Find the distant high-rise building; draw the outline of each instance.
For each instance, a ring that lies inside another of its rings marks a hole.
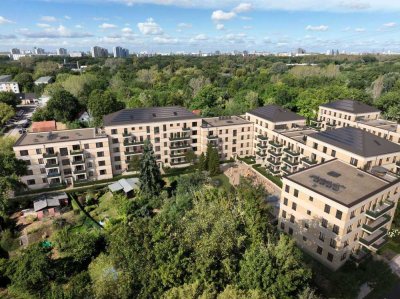
[[[104,48],[97,46],[95,46],[91,48],[91,53],[92,57],[96,58],[97,57],[107,57],[108,55],[108,50]]]
[[[58,48],[57,51],[57,55],[62,56],[66,56],[67,54],[67,49],[63,48]]]
[[[72,57],[83,57],[84,55],[84,53],[79,51],[74,51],[76,52],[70,52],[69,56]]]
[[[36,48],[35,46],[34,50],[34,54],[39,55],[45,54],[45,50],[42,48]]]
[[[307,51],[301,48],[298,48],[297,50],[297,54],[305,54],[306,52]]]
[[[125,58],[129,56],[129,50],[125,48],[123,48],[119,46],[113,48],[113,55],[116,59],[117,57],[120,58]]]
[[[16,48],[14,48],[10,50],[10,54],[21,54],[21,53],[20,49]]]

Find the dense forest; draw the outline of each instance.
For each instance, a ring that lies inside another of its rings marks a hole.
[[[400,58],[396,56],[322,56],[288,57],[223,56],[203,57],[172,56],[134,57],[127,59],[99,59],[85,58],[79,59],[79,64],[89,66],[81,73],[74,73],[62,66],[61,58],[48,58],[44,60],[37,60],[27,57],[16,62],[4,61],[0,64],[0,73],[13,75],[24,91],[33,91],[39,94],[43,93],[53,96],[48,108],[39,109],[33,120],[53,119],[67,123],[73,128],[83,125],[75,122],[77,114],[86,109],[94,118],[93,125],[101,125],[103,115],[123,108],[175,105],[181,105],[191,109],[201,109],[202,115],[207,116],[239,114],[261,105],[275,103],[291,109],[309,118],[315,117],[319,104],[341,98],[356,99],[376,106],[384,112],[385,117],[400,121]],[[33,80],[44,75],[53,75],[57,80],[44,88],[33,86]],[[11,101],[4,94],[0,101],[7,104]]]

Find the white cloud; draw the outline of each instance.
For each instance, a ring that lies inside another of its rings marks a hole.
[[[200,34],[196,35],[194,38],[193,36],[193,40],[198,41],[203,41],[208,39],[206,35],[204,34]]]
[[[79,29],[83,29],[83,26],[79,24],[78,24],[74,26],[76,27],[75,28]]]
[[[145,35],[162,35],[163,33],[163,31],[161,27],[155,22],[153,18],[149,18],[144,22],[138,23],[137,25],[140,32]]]
[[[53,16],[42,16],[40,20],[46,22],[56,22],[57,20],[57,18]]]
[[[242,33],[237,33],[239,34],[227,34],[227,35],[223,37],[226,41],[233,44],[237,43],[237,44],[241,43],[245,43],[246,34]]]
[[[367,30],[364,28],[356,28],[355,31],[358,32],[364,32]]]
[[[93,20],[96,21],[107,21],[110,19],[103,17],[93,17]]]
[[[129,33],[127,34],[132,33],[133,33],[133,30],[131,28],[127,27],[123,28],[121,31],[124,33]]]
[[[0,24],[7,24],[16,23],[2,16],[0,16]]]
[[[51,25],[44,23],[37,23],[36,26],[40,28],[50,28],[51,26]]]
[[[232,11],[236,13],[241,13],[250,11],[252,8],[252,4],[250,3],[241,3],[235,7]]]
[[[251,20],[252,20],[252,18],[247,16],[242,16],[239,18],[246,21]]]
[[[394,22],[391,22],[383,24],[383,26],[388,28],[395,27],[397,24]]]
[[[236,18],[236,13],[234,12],[225,12],[221,10],[217,10],[212,13],[211,18],[214,21],[225,21],[233,19],[235,16]]]
[[[13,39],[17,38],[17,36],[13,34],[0,34],[0,40]]]
[[[324,25],[315,26],[309,25],[305,28],[308,31],[326,31],[328,30],[328,26]]]
[[[114,24],[108,23],[101,23],[103,24],[99,25],[99,28],[104,29],[110,29],[117,28],[118,26]]]
[[[66,15],[63,17],[68,20],[72,19],[71,18],[70,16]]]
[[[216,29],[219,30],[224,30],[225,28],[224,24],[219,24],[221,23],[217,24],[216,25]]]
[[[58,38],[77,38],[92,37],[93,35],[89,33],[83,32],[74,32],[61,25],[57,27],[55,27],[47,28],[42,31],[36,32],[38,31],[29,31],[31,30],[25,28],[21,28],[19,31],[22,36],[29,38],[47,38],[51,39]]]
[[[155,36],[153,39],[154,42],[161,44],[174,44],[178,43],[178,39],[167,36]]]
[[[177,26],[182,29],[188,29],[192,28],[192,24],[188,23],[179,23]]]
[[[251,26],[243,26],[243,29],[248,30],[250,30],[254,28]]]

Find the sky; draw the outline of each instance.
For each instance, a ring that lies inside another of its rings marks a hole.
[[[226,0],[0,0],[0,51],[6,51],[15,47],[28,50],[34,47],[41,47],[48,51],[63,47],[69,50],[89,51],[91,46],[98,45],[111,50],[114,45],[128,48],[132,52],[164,53],[175,52],[212,52],[218,50],[222,52],[237,50],[276,52],[293,51],[300,47],[310,52],[325,52],[331,49],[350,52],[400,51],[400,0],[250,0],[246,1]]]

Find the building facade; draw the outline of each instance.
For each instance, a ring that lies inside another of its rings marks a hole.
[[[119,46],[113,48],[113,54],[114,58],[127,58],[129,55],[129,50],[125,48],[123,48]]]
[[[1,75],[0,78],[0,92],[7,92],[20,93],[20,91],[18,83],[14,81],[12,81],[12,76],[10,75]]]
[[[93,58],[102,57],[108,57],[108,50],[104,48],[97,46],[93,46],[91,49],[91,54]]]

